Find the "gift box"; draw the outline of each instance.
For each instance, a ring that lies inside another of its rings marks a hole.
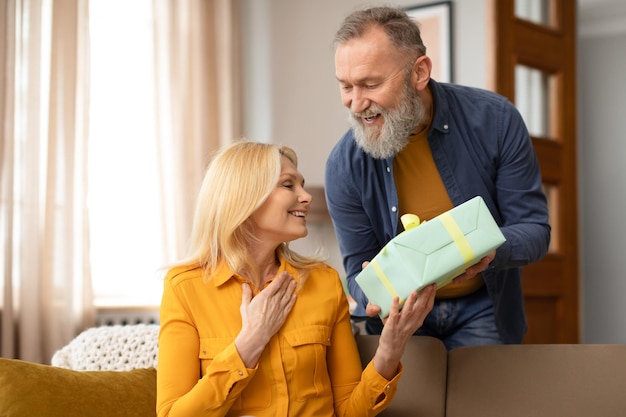
[[[420,223],[419,218],[411,214],[406,214],[401,217],[405,230],[392,239],[370,262],[355,279],[371,303],[381,307],[380,318],[388,316],[393,296],[399,296],[401,305],[412,291],[419,290],[435,282],[438,288],[443,287],[490,252],[503,244],[506,240],[482,198],[478,196],[430,220]]]

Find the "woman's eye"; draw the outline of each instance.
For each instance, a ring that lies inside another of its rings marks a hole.
[[[289,182],[285,183],[283,183],[282,186],[289,189],[293,188],[293,184]]]

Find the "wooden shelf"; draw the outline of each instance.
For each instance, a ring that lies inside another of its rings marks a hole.
[[[307,220],[313,222],[328,223],[332,222],[327,208],[325,197],[324,188],[323,186],[310,186],[305,188],[312,196],[312,202],[310,208],[309,217],[308,215]]]

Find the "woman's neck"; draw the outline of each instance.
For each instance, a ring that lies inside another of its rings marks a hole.
[[[264,288],[265,283],[274,277],[278,271],[280,263],[276,255],[276,251],[274,248],[271,252],[261,253],[257,251],[251,251],[251,255],[258,272],[258,277],[256,278],[254,284],[260,289]],[[248,278],[251,279],[254,274],[247,274]]]

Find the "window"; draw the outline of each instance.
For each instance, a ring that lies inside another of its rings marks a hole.
[[[159,269],[164,263],[160,205],[158,190],[155,128],[152,7],[150,0],[90,0],[91,69],[90,92],[89,190],[88,201],[90,220],[90,247],[92,274],[96,306],[121,305],[159,305],[162,286],[162,279]]]

